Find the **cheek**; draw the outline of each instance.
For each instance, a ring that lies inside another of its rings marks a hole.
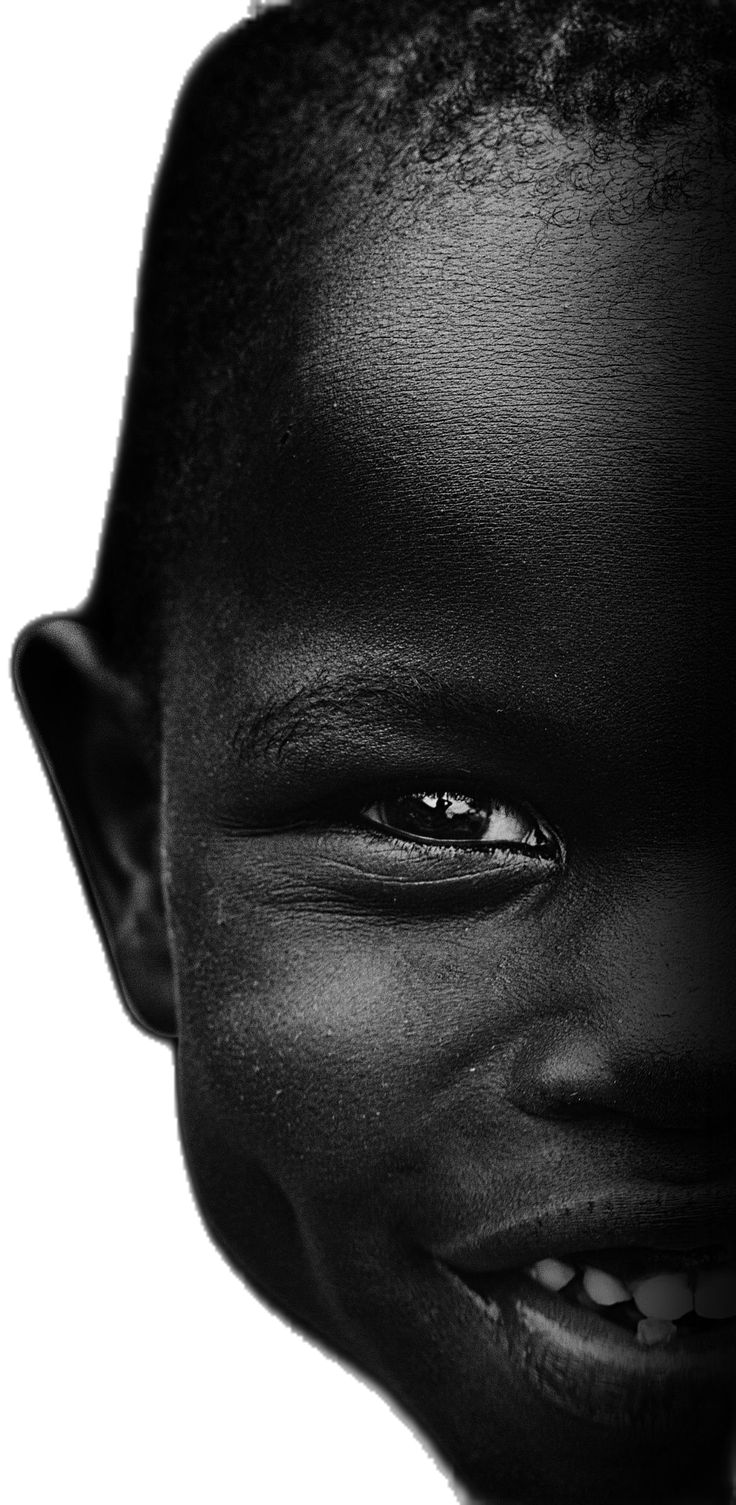
[[[494,1131],[494,1106],[499,1112],[508,1060],[546,988],[547,967],[527,926],[508,925],[490,935],[482,919],[471,925],[466,917],[406,923],[293,909],[282,912],[276,900],[233,906],[209,895],[194,924],[180,929],[178,941],[182,1007],[179,1061],[182,1106],[220,1156],[258,1162],[295,1199],[308,1191],[336,1195],[382,1185],[410,1168],[415,1175],[447,1153],[461,1131],[479,1138]]]
[[[195,1089],[211,1128],[235,1151],[243,1149],[263,1163],[295,1196],[307,1184],[314,1188],[380,1175],[385,1163],[430,1100],[437,1042],[429,1036],[425,1006],[426,974],[420,978],[404,948],[382,944],[366,928],[262,912],[228,935],[218,934],[217,942],[189,973],[191,990],[184,990],[181,1072],[196,1075]]]

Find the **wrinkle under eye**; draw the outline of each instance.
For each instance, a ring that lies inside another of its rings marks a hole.
[[[463,792],[427,790],[387,796],[363,807],[361,814],[364,820],[376,827],[418,842],[453,846],[466,844],[522,848],[540,855],[548,855],[554,843],[553,838],[530,812],[501,800],[486,798],[476,799]]]

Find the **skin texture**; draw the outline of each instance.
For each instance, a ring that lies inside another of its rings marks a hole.
[[[531,1389],[473,1301],[443,1269],[483,1235],[498,1269],[550,1253],[552,1214],[569,1228],[567,1248],[583,1248],[593,1218],[602,1244],[662,1243],[687,1211],[690,1245],[722,1237],[734,1210],[733,813],[733,259],[718,170],[701,206],[651,214],[605,211],[631,201],[632,165],[624,151],[579,186],[566,179],[543,202],[525,185],[503,195],[451,192],[347,234],[313,298],[224,536],[206,537],[183,575],[164,666],[162,788],[145,796],[157,813],[147,837],[110,792],[100,796],[95,838],[68,806],[124,987],[143,1018],[146,965],[176,1018],[180,1128],[203,1215],[226,1253],[269,1299],[389,1389],[479,1497],[570,1501],[723,1498],[731,1397],[594,1420],[570,1414]],[[364,813],[395,791],[462,791],[535,813],[557,838],[549,854],[419,844],[368,824]],[[108,674],[107,718],[132,729],[136,713]],[[105,884],[113,826],[131,881]],[[567,148],[549,137],[536,166],[546,173]]]

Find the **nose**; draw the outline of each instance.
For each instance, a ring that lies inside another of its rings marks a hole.
[[[630,1122],[697,1137],[710,1136],[720,1149],[736,1150],[736,934],[733,875],[726,865],[688,857],[676,865],[627,877],[579,926],[569,951],[580,959],[561,988],[557,1007],[536,1018],[520,1047],[513,1068],[512,1098],[526,1113],[553,1118],[589,1118],[596,1115],[625,1115]]]

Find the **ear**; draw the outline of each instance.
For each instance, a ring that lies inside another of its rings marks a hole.
[[[157,759],[151,752],[152,730],[147,724],[144,699],[131,679],[113,670],[94,631],[80,619],[56,616],[30,625],[20,637],[14,655],[14,678],[20,701],[44,764],[62,816],[88,899],[126,1006],[141,1025],[159,1036],[176,1035],[174,974],[163,896],[160,826],[161,793]]]

